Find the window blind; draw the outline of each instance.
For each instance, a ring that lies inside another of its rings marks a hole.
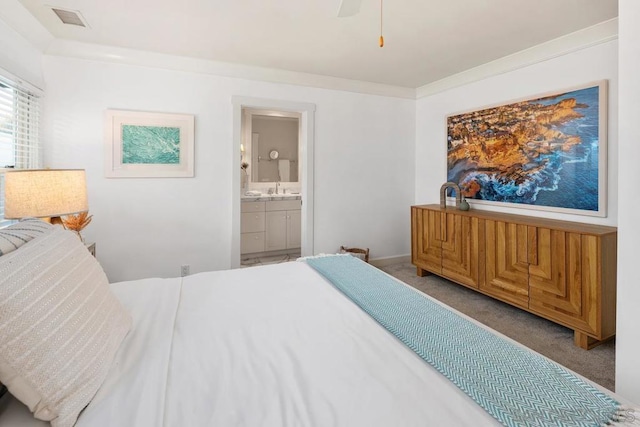
[[[0,75],[0,226],[5,225],[4,214],[4,172],[8,169],[32,169],[42,167],[42,150],[39,137],[40,119],[40,96],[13,79]]]

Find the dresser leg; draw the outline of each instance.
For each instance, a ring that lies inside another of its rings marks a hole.
[[[587,335],[579,331],[574,331],[574,344],[582,349],[589,350],[612,339],[613,336],[603,340],[598,340]]]
[[[417,267],[417,276],[422,277],[427,276],[432,274],[434,274],[430,272],[419,267]]]

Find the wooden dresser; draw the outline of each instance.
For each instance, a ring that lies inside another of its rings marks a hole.
[[[433,273],[530,312],[574,330],[574,343],[585,349],[589,349],[615,336],[616,296],[617,228],[476,210],[464,212],[448,206],[445,210],[438,205],[422,205],[411,207],[412,233],[412,263],[417,266],[418,276]]]

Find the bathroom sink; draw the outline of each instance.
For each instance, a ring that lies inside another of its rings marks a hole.
[[[241,197],[241,201],[245,201],[249,202],[265,200],[265,196],[269,197],[268,196],[267,194],[259,193],[255,194],[257,193],[252,192],[251,194],[242,194]]]

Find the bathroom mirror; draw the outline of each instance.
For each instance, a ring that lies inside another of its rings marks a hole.
[[[247,171],[250,183],[269,183],[280,182],[299,183],[299,153],[300,115],[296,113],[263,110],[245,109],[243,116],[243,143],[246,151],[243,160],[249,164]]]

